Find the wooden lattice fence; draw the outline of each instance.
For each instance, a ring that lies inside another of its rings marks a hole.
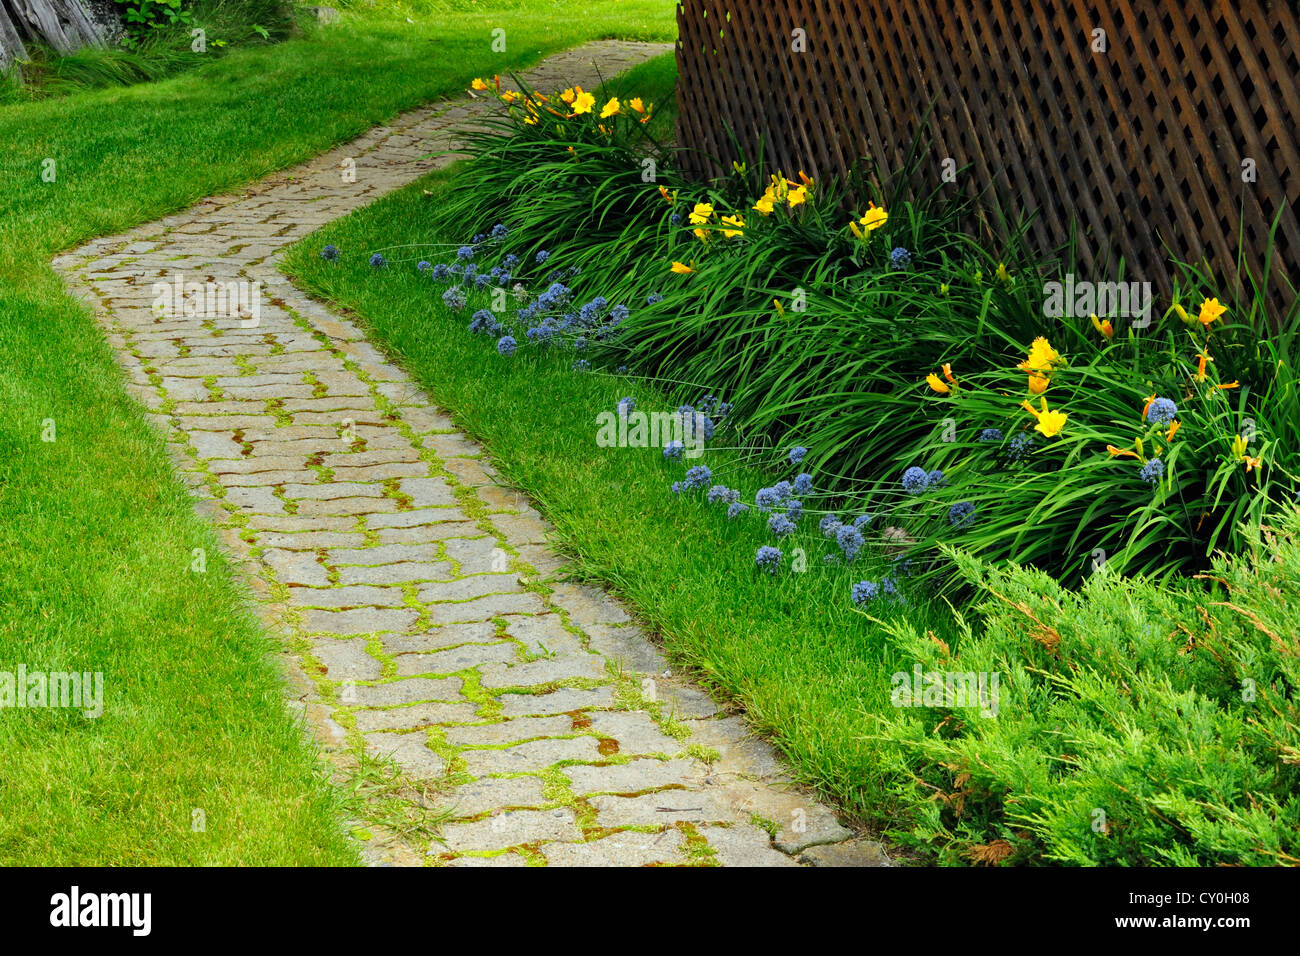
[[[1097,278],[1115,278],[1121,257],[1129,281],[1150,281],[1161,293],[1170,291],[1170,253],[1183,260],[1206,258],[1223,282],[1235,282],[1239,235],[1253,268],[1262,264],[1270,225],[1280,213],[1271,300],[1278,312],[1291,304],[1280,277],[1300,282],[1300,133],[1300,16],[1288,0],[920,0],[682,0],[678,8],[679,143],[699,152],[689,161],[701,175],[736,157],[736,145],[753,157],[762,145],[769,167],[840,178],[858,157],[868,157],[886,179],[899,171],[931,101],[930,143],[916,175],[932,186],[943,182],[944,159],[967,169],[953,188],[989,188],[1013,215],[1037,211],[1028,239],[1038,251],[1059,248],[1077,224],[1079,266]]]

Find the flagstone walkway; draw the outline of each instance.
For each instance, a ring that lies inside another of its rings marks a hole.
[[[399,778],[392,789],[370,791],[383,824],[352,822],[369,863],[403,865],[630,865],[704,863],[731,865],[889,865],[877,843],[857,838],[811,797],[789,786],[774,751],[699,689],[679,679],[625,610],[605,593],[563,580],[563,562],[547,545],[548,525],[521,495],[501,485],[482,450],[354,325],[298,292],[276,269],[280,252],[319,227],[446,162],[427,155],[455,146],[456,133],[485,106],[464,97],[410,112],[301,166],[118,236],[97,239],[54,260],[72,288],[93,308],[127,375],[128,387],[166,434],[174,462],[249,581],[262,620],[284,643],[292,700],[346,785],[367,753]],[[535,87],[590,86],[664,51],[665,45],[598,42],[553,57],[525,75]],[[259,321],[168,314],[157,309],[154,283],[262,282]],[[410,823],[443,806],[452,814],[437,832]]]

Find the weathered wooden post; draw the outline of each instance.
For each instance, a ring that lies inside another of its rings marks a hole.
[[[24,40],[41,40],[60,53],[69,53],[87,46],[104,46],[120,32],[120,22],[109,4],[88,2],[84,0],[0,0],[0,67],[6,66],[14,60],[28,58]]]

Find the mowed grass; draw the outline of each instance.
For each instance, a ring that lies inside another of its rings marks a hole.
[[[118,232],[317,153],[425,100],[463,89],[474,75],[520,68],[566,46],[607,35],[667,39],[673,34],[672,4],[664,2],[596,2],[575,19],[548,2],[441,13],[425,22],[349,25],[281,45],[244,50],[165,82],[6,107],[0,114],[0,521],[0,671],[90,671],[104,674],[104,712],[94,720],[66,710],[0,710],[0,862],[7,864],[348,864],[357,859],[338,822],[343,808],[287,712],[272,641],[253,618],[239,584],[169,468],[162,437],[145,423],[94,320],[67,294],[47,263],[54,254],[96,235]],[[508,29],[507,53],[492,53],[490,30]],[[191,571],[194,548],[206,549],[206,574]],[[41,179],[46,158],[55,160],[53,183]]]
[[[441,172],[323,229],[291,250],[284,267],[303,287],[354,312],[381,345],[412,373],[461,426],[484,443],[507,482],[527,492],[552,522],[580,577],[605,582],[635,606],[646,623],[660,632],[671,659],[743,703],[750,719],[786,752],[797,775],[855,815],[886,828],[896,819],[890,791],[900,769],[890,750],[876,746],[873,713],[888,706],[891,672],[912,666],[892,651],[884,626],[854,609],[847,598],[853,581],[878,575],[880,568],[825,566],[822,557],[834,550],[809,519],[799,538],[783,543],[786,565],[775,578],[757,570],[756,547],[772,541],[759,517],[728,522],[724,506],[706,506],[702,494],[679,500],[668,488],[691,464],[709,464],[718,482],[752,493],[777,477],[791,478],[795,469],[761,470],[725,450],[709,451],[696,461],[668,462],[657,448],[599,448],[596,415],[630,395],[642,411],[666,411],[677,407],[651,383],[609,373],[572,371],[573,352],[541,353],[524,347],[509,359],[498,356],[493,338],[467,332],[470,311],[490,305],[489,296],[473,297],[464,313],[452,314],[441,304],[441,287],[415,271],[416,260],[447,261],[451,248],[469,239],[439,223],[440,197],[474,169],[462,164]],[[901,612],[942,639],[953,640],[954,622],[947,608],[915,602],[905,610],[882,610],[882,621]],[[378,271],[366,264],[371,252],[412,243],[432,247],[403,249],[403,258]],[[626,88],[649,91],[665,66],[659,63]],[[790,567],[795,547],[805,548],[808,571],[796,574]],[[328,242],[343,253],[337,264],[326,263],[317,253]],[[598,293],[574,280],[578,303]],[[721,429],[714,446],[730,445],[732,436]],[[783,448],[766,459],[778,466]]]

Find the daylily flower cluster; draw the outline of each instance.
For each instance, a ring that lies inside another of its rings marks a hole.
[[[610,95],[600,107],[596,95],[576,85],[548,95],[536,90],[502,89],[500,76],[494,76],[490,82],[482,78],[475,78],[471,84],[471,91],[493,95],[514,116],[529,126],[536,126],[549,117],[565,122],[582,117],[596,118],[596,129],[606,137],[613,136],[614,129],[608,121],[620,116],[629,117],[641,124],[647,123],[652,116],[653,104],[647,103],[639,96],[624,100]],[[564,122],[558,124],[558,131],[564,131]]]

